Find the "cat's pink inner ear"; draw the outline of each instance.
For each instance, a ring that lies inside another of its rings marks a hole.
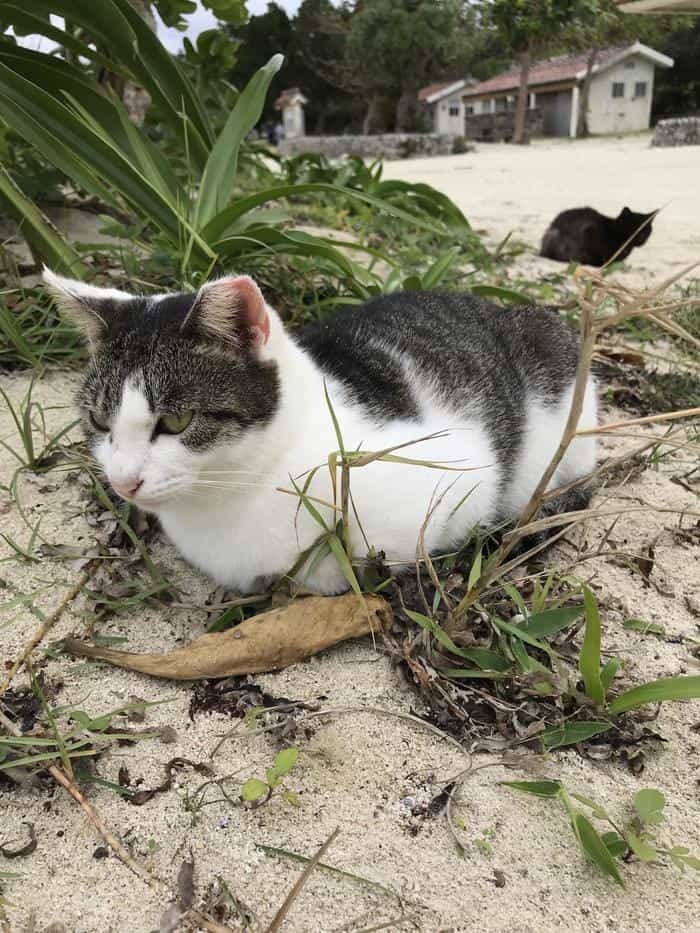
[[[237,299],[237,327],[249,333],[252,343],[258,347],[264,346],[268,341],[270,334],[270,322],[263,295],[255,281],[250,276],[239,276],[224,280],[226,286],[234,292]]]

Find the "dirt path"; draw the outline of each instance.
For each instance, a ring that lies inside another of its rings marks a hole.
[[[663,278],[700,259],[700,147],[651,148],[649,133],[630,137],[581,140],[538,140],[526,147],[480,144],[475,152],[462,155],[386,163],[384,177],[431,184],[454,199],[475,228],[496,242],[511,232],[537,250],[544,230],[558,212],[571,207],[590,206],[615,216],[625,204],[639,213],[663,207],[648,244],[631,254],[626,265],[644,277]],[[547,266],[561,270],[562,265],[545,260]]]

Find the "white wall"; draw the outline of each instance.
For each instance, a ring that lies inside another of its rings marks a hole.
[[[638,56],[632,56],[593,77],[589,95],[588,128],[592,134],[612,134],[632,132],[649,129],[654,77],[654,64]],[[612,86],[614,82],[624,83],[624,98],[612,98]],[[646,82],[646,96],[635,98],[635,82]]]
[[[282,113],[285,138],[290,139],[301,137],[305,135],[305,123],[303,106],[296,101],[295,103],[284,106]]]
[[[444,98],[440,100],[435,104],[434,129],[435,133],[445,134],[464,135],[464,107],[461,98],[461,94],[465,92],[462,90],[449,97]],[[455,115],[450,115],[450,107],[456,108],[459,112]]]

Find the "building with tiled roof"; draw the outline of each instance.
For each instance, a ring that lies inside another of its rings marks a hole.
[[[433,133],[464,135],[465,106],[462,97],[465,88],[477,83],[474,78],[467,78],[435,83],[421,89],[418,93],[417,98],[425,107]]]
[[[603,135],[640,131],[649,128],[655,67],[673,67],[672,59],[640,43],[611,47],[597,52],[588,97],[587,124],[590,133]],[[587,71],[590,52],[558,56],[533,63],[528,75],[529,107],[541,112],[542,134],[550,136],[575,136],[581,97],[581,90]],[[471,116],[477,116],[484,126],[483,114],[514,110],[520,82],[520,68],[514,68],[467,88],[463,95],[467,125]]]

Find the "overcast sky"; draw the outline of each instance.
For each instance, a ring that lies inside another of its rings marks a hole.
[[[162,42],[172,51],[179,51],[182,47],[182,39],[185,34],[192,40],[201,32],[216,25],[216,19],[210,11],[203,8],[200,2],[199,7],[195,13],[186,17],[188,28],[184,34],[175,29],[168,29],[159,22],[158,32]],[[267,10],[268,0],[247,0],[247,9],[251,15],[259,15]],[[301,0],[275,0],[278,4],[286,9],[289,14],[295,13],[300,4]]]

